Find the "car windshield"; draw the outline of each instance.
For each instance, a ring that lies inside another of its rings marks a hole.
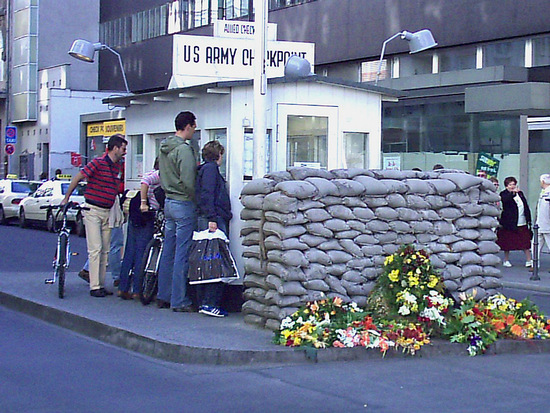
[[[86,188],[85,184],[79,183],[77,187],[74,191],[72,195],[76,195],[83,196]],[[62,194],[65,195],[69,187],[70,183],[63,183],[61,187],[62,190]]]
[[[13,181],[12,184],[12,192],[19,193],[29,193],[33,192],[36,188],[36,186],[33,187],[32,183],[28,182],[21,182]]]

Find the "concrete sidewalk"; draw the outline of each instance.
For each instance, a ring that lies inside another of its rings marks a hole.
[[[232,364],[303,362],[307,360],[322,361],[350,360],[380,358],[380,352],[361,348],[313,350],[286,348],[272,343],[273,332],[244,324],[241,313],[232,313],[228,318],[215,318],[196,313],[175,313],[169,310],[160,310],[153,304],[145,307],[138,301],[125,301],[114,296],[98,299],[89,297],[88,285],[78,278],[77,273],[68,273],[66,283],[66,296],[62,300],[57,298],[57,285],[45,285],[43,280],[51,274],[14,272],[0,274],[0,305],[4,306],[102,341],[164,360],[182,363]],[[550,256],[543,257],[539,281],[529,281],[530,274],[524,266],[523,254],[513,253],[511,257],[513,268],[502,268],[504,286],[550,294]],[[515,352],[519,353],[550,352],[550,340],[524,342],[507,340],[496,343],[490,350],[491,354]],[[421,357],[444,355],[467,356],[466,345],[441,341],[425,347],[419,353]],[[389,351],[386,357],[403,357],[402,353]]]

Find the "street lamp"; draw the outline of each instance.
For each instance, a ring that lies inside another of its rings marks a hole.
[[[127,93],[131,93],[129,89],[127,81],[125,72],[120,54],[108,46],[104,44],[100,43],[92,43],[88,41],[82,39],[78,39],[73,42],[68,54],[77,59],[89,63],[93,63],[94,61],[95,51],[108,50],[117,56],[120,65],[121,71],[126,89]]]
[[[411,54],[417,53],[431,48],[437,45],[430,30],[425,29],[412,33],[405,31],[397,33],[384,41],[383,44],[376,77],[375,85],[377,85],[381,72],[381,68],[386,46],[389,42],[398,37],[409,42],[410,55]]]

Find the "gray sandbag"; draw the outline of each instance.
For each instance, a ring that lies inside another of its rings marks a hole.
[[[425,181],[421,179],[416,179],[412,178],[414,179],[408,179],[404,180],[404,184],[408,187],[408,193],[421,194],[428,194],[433,193],[434,189]]]
[[[316,247],[326,241],[327,241],[327,238],[326,238],[319,236],[308,234],[307,233],[299,237],[299,241],[309,246],[310,247]]]
[[[262,210],[265,197],[264,195],[242,195],[240,198],[241,203],[245,208],[250,209]]]
[[[279,287],[283,285],[283,281],[278,277],[273,274],[268,274],[266,277],[266,285],[272,290],[278,290]]]
[[[393,221],[389,223],[389,225],[391,230],[397,233],[409,233],[412,231],[410,226],[408,223],[401,221]]]
[[[373,171],[366,169],[362,168],[352,167],[353,168],[345,169],[345,174],[341,174],[336,178],[347,179],[352,179],[357,176],[364,176],[375,177],[375,175]],[[333,172],[334,174],[334,171],[330,171]]]
[[[264,233],[267,235],[274,235],[278,237],[282,240],[284,240],[295,237],[299,237],[301,235],[306,233],[307,231],[305,227],[301,225],[293,225],[285,226],[275,222],[265,222],[263,228]]]
[[[434,241],[438,239],[439,238],[437,235],[433,234],[426,233],[424,234],[416,234],[416,237],[418,241],[421,245],[424,245]]]
[[[265,178],[273,180],[278,183],[279,182],[288,181],[293,179],[291,175],[288,171],[275,171],[264,175],[264,179]]]
[[[252,300],[249,300],[244,302],[241,309],[244,314],[250,314],[263,315],[264,311],[267,306],[256,301]]]
[[[290,174],[294,180],[302,181],[310,177],[317,177],[324,178],[329,180],[334,178],[331,172],[323,169],[310,168],[306,167],[290,167],[286,169]]]
[[[322,202],[318,201],[315,201],[311,199],[303,199],[298,201],[297,207],[299,211],[305,211],[314,208],[324,208],[325,206]]]
[[[260,275],[265,275],[266,273],[266,267],[265,263],[264,263],[258,259],[252,258],[247,258],[244,262],[244,268],[246,273],[248,274],[252,273]]]
[[[294,249],[304,251],[310,249],[309,245],[306,244],[300,241],[299,238],[290,238],[282,240],[275,235],[270,235],[265,239],[264,244],[267,250],[279,249],[282,250],[290,250]]]
[[[448,234],[450,235],[439,236],[439,242],[441,242],[443,244],[452,244],[461,240],[462,239],[453,234]]]
[[[352,230],[348,230],[346,231],[340,231],[335,233],[335,238],[339,240],[346,239],[353,239],[359,235],[362,234],[358,231]]]
[[[298,207],[298,203],[297,198],[289,197],[279,192],[273,192],[273,193],[266,195],[263,201],[263,207],[266,211],[270,211],[268,210],[284,213],[292,213],[297,212]],[[246,204],[245,207],[249,207]]]
[[[349,296],[356,295],[360,295],[364,294],[364,292],[361,285],[359,284],[349,282],[345,280],[341,280],[341,283],[344,288]]]
[[[481,264],[482,260],[480,256],[474,252],[472,251],[467,251],[463,253],[462,253],[458,263],[459,266],[463,266],[471,264]]]
[[[260,241],[260,235],[258,231],[247,234],[246,236],[242,237],[242,244],[243,246],[254,245],[258,244]]]
[[[475,229],[461,229],[461,230],[457,232],[457,236],[464,239],[469,240],[475,240],[479,238],[479,231]]]
[[[258,232],[260,228],[261,224],[261,220],[247,220],[242,223],[240,231],[241,236],[246,236],[254,232]]]
[[[332,262],[329,255],[325,252],[321,250],[314,248],[312,248],[305,252],[305,258],[311,263],[316,263],[324,265],[328,265],[327,266],[332,264]]]
[[[481,205],[477,204],[469,203],[471,204],[462,205],[462,209],[465,215],[471,217],[476,217],[480,216],[483,212],[483,208]]]
[[[450,292],[454,292],[458,290],[459,288],[459,284],[453,280],[447,279],[448,280],[444,280],[443,283],[446,289]]]
[[[365,245],[361,247],[361,250],[366,257],[371,257],[384,254],[383,246],[379,245]]]
[[[500,209],[497,206],[489,204],[484,204],[482,205],[483,211],[483,215],[491,217],[499,217],[501,213]]]
[[[459,280],[462,276],[462,269],[459,267],[455,265],[447,265],[443,270],[442,268],[441,275],[444,280],[450,279],[457,280]]]
[[[492,266],[484,266],[483,269],[483,275],[485,276],[489,276],[499,278],[503,277],[502,276],[501,272],[499,269]]]
[[[442,179],[430,179],[425,181],[434,188],[433,192],[441,195],[445,195],[455,191],[457,188],[456,184],[448,180]]]
[[[419,211],[420,215],[421,215],[422,219],[432,221],[436,221],[440,220],[440,218],[436,211],[429,209],[431,210],[425,210]]]
[[[374,234],[383,232],[387,232],[389,229],[389,225],[387,222],[378,220],[372,220],[366,223],[366,227],[368,231],[372,231]]]
[[[308,290],[312,290],[326,292],[330,291],[330,288],[328,284],[323,280],[317,279],[319,280],[314,280],[303,282],[304,287]]]
[[[447,207],[450,207],[452,204],[448,201],[443,196],[439,195],[428,195],[425,197],[425,201],[429,204],[431,209],[435,209],[435,210]]]
[[[497,238],[496,232],[490,229],[481,228],[483,229],[478,229],[479,234],[478,241],[495,241]]]
[[[499,194],[495,192],[494,193],[494,189],[492,190],[487,190],[481,191],[480,196],[480,202],[485,203],[495,203],[500,201],[501,199]]]
[[[373,169],[371,170],[377,179],[383,179],[402,180],[408,177],[408,173],[407,175],[404,171],[399,170],[385,169]]]
[[[388,207],[393,208],[404,207],[408,206],[405,198],[403,195],[396,193],[391,193],[385,197],[388,203]]]
[[[251,273],[246,273],[244,278],[243,281],[243,285],[248,288],[258,288],[267,289],[268,287],[266,283],[265,277]]]
[[[360,175],[353,178],[353,180],[359,182],[365,189],[364,193],[367,195],[385,195],[389,193],[389,188],[378,180],[368,176]]]
[[[381,274],[382,270],[381,268],[368,267],[361,270],[361,275],[365,278],[370,281],[376,280],[379,276]]]
[[[433,254],[441,252],[450,252],[450,250],[449,246],[444,244],[440,242],[432,242],[428,244],[427,243],[426,248]]]
[[[365,279],[361,274],[362,273],[356,270],[347,270],[342,276],[342,280],[344,280],[348,282],[357,283],[362,283],[366,280]]]
[[[422,219],[422,216],[420,212],[409,208],[399,207],[396,210],[399,220],[404,221],[417,221]],[[437,218],[439,221],[439,215],[438,217],[436,214]]]
[[[384,245],[383,246],[383,252],[385,256],[391,255],[397,252],[400,247],[400,245],[392,244],[386,244]]]
[[[368,205],[358,197],[346,196],[342,198],[342,200],[344,205],[350,208],[361,207],[365,207]]]
[[[482,216],[480,217],[479,218],[479,228],[484,228],[489,229],[496,228],[498,225],[498,219],[492,216]]]
[[[448,264],[457,262],[460,258],[462,254],[450,252],[440,252],[442,253],[433,254],[430,258],[437,257],[443,261]]]
[[[363,222],[356,220],[348,220],[347,223],[351,229],[358,231],[363,234],[366,230],[366,226]]]
[[[365,187],[360,183],[356,181],[347,179],[335,179],[331,181],[338,189],[339,196],[344,197],[348,196],[351,197],[362,195],[365,191]]]
[[[380,266],[384,265],[384,264],[386,257],[384,256],[376,256],[371,258],[375,266]]]
[[[286,265],[298,267],[305,267],[309,264],[304,255],[301,251],[297,250],[279,251],[281,250],[272,250],[267,252],[267,256],[269,261],[273,261],[281,263]]]
[[[310,184],[314,185],[317,190],[317,197],[320,198],[327,196],[327,195],[336,196],[338,195],[338,189],[336,185],[331,181],[325,178],[317,177],[308,177],[305,181],[310,183]]]
[[[295,313],[299,309],[296,307],[284,307],[280,309],[279,315],[279,319],[281,320]],[[270,320],[266,321],[266,326],[267,328],[268,321]],[[306,303],[301,303],[304,304]]]
[[[328,276],[325,278],[325,282],[329,285],[331,293],[335,292],[342,295],[342,296],[347,298],[347,292],[343,286],[342,287],[341,281],[337,278],[331,275],[326,275]]]
[[[335,218],[343,219],[344,220],[355,219],[355,217],[351,209],[342,205],[333,205],[335,206],[330,206],[326,207],[327,210],[332,217]]]
[[[386,186],[388,195],[389,194],[394,193],[399,193],[403,194],[407,192],[408,188],[403,182],[399,180],[389,179],[384,179],[380,181],[382,184]]]
[[[358,219],[366,222],[371,220],[375,218],[375,214],[374,213],[370,208],[366,208],[356,207],[357,208],[353,208],[352,212],[354,216]]]
[[[273,211],[266,211],[264,213],[266,221],[270,221],[279,223],[285,225],[301,225],[307,222],[307,219],[302,212],[284,213]]]
[[[353,257],[352,255],[348,253],[343,251],[332,250],[327,252],[327,253],[331,259],[332,262],[336,264],[341,263],[346,263],[350,261]]]
[[[283,283],[280,287],[276,288],[280,295],[287,296],[297,296],[302,295],[307,293],[307,291],[300,282],[294,281],[289,281],[291,282],[287,282]]]
[[[320,202],[325,206],[337,205],[341,205],[343,201],[341,197],[335,196],[324,196],[326,197],[321,197],[317,199],[316,200]]]
[[[392,243],[396,241],[398,236],[395,232],[388,232],[384,233],[374,234],[374,237],[382,244]]]
[[[437,255],[432,255],[430,258],[430,260],[434,268],[441,269],[446,267],[447,263],[439,258]]]
[[[260,247],[259,245],[254,245],[252,246],[247,246],[243,247],[243,254],[242,254],[244,258],[255,258],[259,259],[261,258]]]
[[[312,184],[306,181],[287,181],[278,183],[275,187],[275,191],[280,191],[284,194],[290,197],[301,199],[306,199],[315,197],[318,193],[317,188]]]
[[[318,236],[330,239],[334,236],[333,232],[326,228],[324,226],[322,223],[309,223],[311,224],[306,224],[306,229],[309,234]]]
[[[337,242],[343,247],[345,251],[356,257],[360,258],[364,256],[360,246],[357,245],[353,240],[349,239],[341,239]]]
[[[383,206],[387,206],[388,204],[385,196],[370,196],[372,197],[367,197],[363,198],[368,207],[372,209],[373,210],[379,207]]]
[[[454,183],[456,187],[462,190],[466,190],[474,186],[479,186],[481,183],[481,178],[465,173],[444,173],[440,175],[441,179],[445,179],[450,181]]]
[[[451,251],[456,252],[473,251],[477,249],[477,245],[475,242],[467,240],[463,240],[453,243],[451,246]]]
[[[346,262],[346,266],[351,269],[355,269],[360,270],[366,267],[369,267],[373,265],[373,261],[371,259],[367,258],[354,258]]]
[[[481,241],[479,242],[478,243],[478,248],[479,254],[495,254],[500,252],[500,247],[495,242],[491,241]]]
[[[481,285],[484,279],[480,276],[474,275],[476,276],[469,276],[465,278],[463,278],[461,288],[464,289],[468,289],[476,287]]]
[[[470,201],[470,197],[463,192],[452,192],[448,194],[447,194],[445,198],[450,202],[455,205],[464,204],[468,204]]]
[[[435,228],[433,223],[429,221],[413,221],[409,222],[409,224],[411,231],[416,234],[421,233],[427,233],[432,232],[436,229]]]
[[[477,187],[472,187],[465,191],[465,192],[469,197],[471,203],[478,203],[480,199],[480,189]]]
[[[240,212],[240,219],[244,221],[247,220],[261,220],[263,216],[263,212],[262,210],[252,209],[243,208]]]
[[[327,220],[323,222],[323,225],[330,230],[334,232],[342,231],[346,231],[350,229],[349,225],[347,224],[345,220],[336,218],[332,218]]]
[[[439,209],[438,213],[441,218],[449,220],[454,220],[460,217],[462,217],[462,213],[459,209],[452,207],[447,207]]]
[[[271,179],[265,178],[259,178],[248,182],[243,187],[241,191],[241,195],[246,195],[267,194],[272,193],[277,182]]]
[[[266,297],[267,290],[266,290],[262,288],[254,287],[249,287],[251,288],[246,288],[244,292],[243,291],[243,296],[245,300],[254,300],[259,302],[265,305],[268,301]]]
[[[360,235],[354,239],[354,242],[359,245],[371,245],[378,244],[379,242],[373,235],[367,234],[362,234]]]
[[[359,295],[361,296],[352,296],[350,297],[352,301],[356,303],[360,308],[362,308],[366,307],[367,303],[367,296]],[[365,286],[364,291],[368,294],[374,287],[374,283]]]
[[[407,194],[405,197],[407,202],[407,206],[410,208],[417,209],[426,209],[430,208],[430,204],[424,199],[420,196],[412,194]]]
[[[501,260],[499,256],[494,254],[482,254],[481,257],[482,259],[481,264],[485,266],[497,266],[501,264]]]
[[[337,263],[339,264],[334,264],[328,267],[327,268],[327,274],[338,277],[339,278],[348,270],[345,264],[341,263]]]
[[[478,287],[474,287],[466,289],[465,290],[462,286],[459,290],[464,292],[467,296],[472,297],[477,301],[483,300],[483,299],[487,297],[487,293],[485,289],[479,286]],[[455,299],[455,301],[459,302],[459,299],[453,295]]]
[[[375,215],[378,219],[381,219],[387,221],[392,221],[398,218],[398,213],[394,208],[388,207],[379,207],[374,211]]]
[[[265,326],[265,318],[256,314],[244,314],[243,319],[244,322],[249,325],[255,326],[260,328],[264,328]],[[280,330],[278,326],[277,329],[273,330],[274,331]]]
[[[334,239],[331,239],[326,241],[318,246],[318,249],[325,251],[337,250],[338,251],[344,251],[344,249],[341,245],[338,240]]]
[[[327,275],[327,270],[326,266],[319,264],[312,263],[307,267],[303,270],[306,280],[307,281],[315,279],[324,279]]]
[[[498,278],[494,277],[484,277],[484,278],[480,285],[484,288],[486,289],[495,288],[502,288],[502,284],[500,280]]]
[[[324,292],[311,289],[308,289],[308,293],[302,296],[301,297],[302,303],[305,303],[314,301],[318,301],[323,299],[327,297],[326,296]]]
[[[279,313],[280,309],[279,305],[270,305],[265,308],[263,315],[265,317],[268,319],[273,319],[278,318]],[[293,301],[298,301],[299,303],[299,297],[294,297]],[[280,301],[281,300],[281,296],[279,296],[276,301]]]
[[[411,234],[398,234],[397,241],[397,243],[401,245],[406,244],[413,244],[417,242],[417,239],[415,235]]]
[[[484,179],[483,179],[481,183],[480,188],[485,191],[496,192],[497,190],[494,185],[490,180]],[[498,193],[497,194],[498,196]]]
[[[482,266],[473,264],[474,265],[466,265],[462,267],[462,271],[463,279],[469,277],[481,275],[483,274],[483,270]]]
[[[308,210],[304,212],[304,216],[311,222],[321,222],[326,221],[332,218],[332,216],[323,208],[314,208]]]
[[[297,267],[293,267],[287,266],[277,262],[269,262],[267,265],[267,270],[269,274],[275,275],[283,281],[305,281],[306,277],[304,272],[301,268]]]

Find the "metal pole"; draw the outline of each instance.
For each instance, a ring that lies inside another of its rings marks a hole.
[[[384,41],[383,44],[382,48],[376,76],[375,85],[379,84],[378,83],[381,72],[381,68],[384,55],[387,43],[401,35],[406,32],[399,32]]]
[[[267,83],[265,62],[266,50],[266,30],[268,10],[267,0],[255,0],[255,29],[256,27],[255,40],[254,71],[253,87],[254,105],[253,138],[253,178],[260,178],[264,176],[266,172],[266,121]]]
[[[539,270],[539,251],[538,232],[539,228],[538,224],[535,223],[533,227],[533,274],[530,278],[530,280],[537,281],[541,280],[538,274]]]

